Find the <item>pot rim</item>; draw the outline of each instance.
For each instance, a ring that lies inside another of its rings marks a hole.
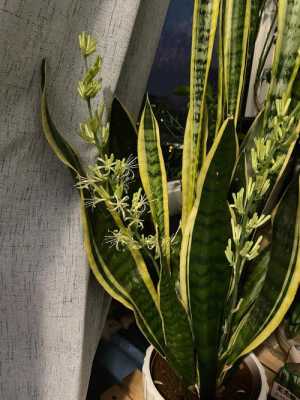
[[[260,392],[258,395],[257,400],[266,400],[269,389],[265,372],[263,367],[257,358],[253,353],[250,353],[245,359],[250,371],[254,377],[254,379],[259,379],[258,385],[260,385]],[[152,345],[148,347],[146,352],[142,371],[143,369],[144,380],[147,379],[147,389],[155,394],[155,400],[165,400],[159,392],[154,383],[152,378],[151,371],[151,362],[153,353],[155,349]]]
[[[281,324],[278,328],[276,332],[276,334],[279,344],[284,351],[288,353],[289,352],[291,347],[294,346],[299,346],[300,344],[299,335],[294,338],[290,339],[287,337],[284,324]]]

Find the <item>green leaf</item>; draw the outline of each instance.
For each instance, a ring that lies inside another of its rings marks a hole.
[[[291,307],[288,312],[286,320],[285,329],[289,338],[294,338],[300,334],[300,289],[298,289],[297,294]]]
[[[236,165],[235,170],[233,175],[231,192],[235,192],[239,191],[241,187],[246,187],[246,170],[248,176],[252,176],[251,165],[251,150],[255,145],[255,139],[259,137],[263,134],[263,127],[264,115],[262,110],[256,117],[248,131],[246,136],[243,141],[240,148],[238,160]]]
[[[97,238],[99,243],[103,242],[104,237],[110,227],[115,227],[112,219],[104,208],[101,213],[104,223],[99,225],[99,218],[97,218],[97,224],[95,224],[96,216],[99,212],[99,208],[94,210],[90,208],[86,208],[84,202],[89,195],[87,191],[83,190],[80,190],[81,204],[81,217],[83,228],[83,232],[84,246],[90,267],[96,279],[109,294],[115,299],[120,302],[126,307],[133,310],[133,307],[128,295],[118,283],[110,272],[110,270],[105,261],[105,258],[109,260],[110,253],[113,253],[112,249],[107,246],[101,256],[97,244]],[[93,225],[99,228],[96,234]],[[123,262],[122,257],[117,261]]]
[[[103,238],[110,228],[113,228],[114,224],[110,214],[103,205],[96,210],[88,209],[82,205],[85,247],[90,264],[95,269],[101,271],[101,278],[106,280],[110,288],[115,288],[131,306],[134,312],[142,331],[149,341],[162,354],[164,354],[164,339],[160,314],[157,305],[153,299],[144,280],[149,278],[138,269],[135,261],[129,251],[118,252],[103,242]],[[103,286],[103,280],[99,281]],[[114,297],[114,293],[108,292]],[[117,298],[118,302],[121,299]]]
[[[297,153],[298,152],[297,143],[298,142],[294,142],[290,147],[287,152],[284,164],[279,173],[274,180],[273,186],[263,208],[263,214],[266,215],[271,214],[275,208],[278,204],[283,194],[285,189],[289,183],[291,181]]]
[[[178,298],[175,290],[174,283],[168,271],[162,268],[159,283],[159,303],[162,316],[164,333],[168,356],[168,360],[179,377],[182,377],[187,386],[193,385],[195,381],[194,358],[194,348],[191,328],[187,313],[182,304]]]
[[[140,325],[145,335],[160,353],[164,355],[164,340],[161,317],[158,307],[158,297],[142,257],[138,251],[130,251],[118,252],[103,242],[105,235],[116,227],[113,217],[103,205],[96,209],[86,208],[84,202],[91,196],[87,190],[80,190],[82,219],[84,235],[84,243],[90,266],[97,280],[110,295],[127,307],[133,310]],[[57,130],[52,120],[48,109],[46,95],[46,73],[44,61],[43,65],[42,98],[42,123],[45,135],[51,147],[57,156],[71,171],[76,181],[81,176],[85,175],[77,156],[71,147]],[[128,148],[124,147],[124,154],[119,153],[120,158],[127,157]]]
[[[298,74],[296,78],[293,86],[292,97],[294,99],[298,101],[300,100],[300,74],[298,71]]]
[[[218,86],[217,95],[218,93],[217,100],[217,114],[216,129],[215,134],[218,133],[221,125],[224,121],[224,64],[223,41],[223,27],[224,13],[223,0],[221,0],[220,13],[218,29]]]
[[[216,102],[216,95],[215,90],[211,82],[208,82],[207,88],[206,103],[206,108],[204,114],[205,121],[207,132],[207,143],[205,151],[206,154],[208,152],[212,144],[216,134],[217,118],[217,108],[218,106]]]
[[[67,143],[59,133],[54,124],[51,118],[48,107],[46,93],[46,82],[47,77],[46,64],[45,58],[42,62],[41,69],[42,78],[41,85],[42,90],[41,109],[42,125],[45,136],[51,148],[55,154],[70,170],[75,179],[77,179],[78,175],[84,176],[85,174],[81,165],[80,161],[78,157],[72,148],[69,143]]]
[[[246,277],[244,278],[245,282],[244,283],[240,294],[241,302],[237,312],[234,319],[234,326],[238,325],[237,324],[250,309],[253,304],[254,304],[262,289],[264,284],[269,263],[270,259],[270,250],[266,249],[253,261],[248,263],[245,268],[247,269]]]
[[[188,296],[195,342],[198,357],[201,391],[201,399],[213,399],[216,387],[218,364],[218,350],[221,334],[226,294],[228,289],[231,270],[225,255],[225,249],[231,233],[230,224],[230,214],[227,199],[233,169],[236,161],[237,143],[233,118],[225,121],[212,147],[202,168],[197,185],[197,198],[188,222],[189,232],[185,231],[181,256],[185,260],[185,249],[190,249],[189,261],[187,261]],[[184,281],[184,269],[181,265],[182,279]]]
[[[229,354],[225,362],[232,364],[238,357],[251,351],[258,346],[279,326],[295,296],[300,280],[299,226],[300,209],[299,194],[299,178],[297,177],[290,185],[283,199],[280,204],[274,220],[272,244],[271,245],[271,254],[266,277],[263,287],[260,294],[251,310],[241,321],[233,334],[228,350]]]
[[[297,304],[297,309],[295,309],[293,314],[290,320],[289,319],[289,324],[287,328],[287,331],[290,338],[292,338],[298,336],[300,332],[300,304]]]
[[[117,159],[127,158],[131,155],[137,156],[137,132],[136,127],[132,118],[126,109],[119,100],[118,98],[114,98],[111,108],[110,123],[110,129],[109,148],[110,152],[114,154]]]
[[[251,10],[251,0],[239,1],[241,0],[225,0],[223,3],[224,9],[222,26],[224,31],[223,43],[224,59],[224,71],[225,101],[228,116],[234,116],[236,124],[239,116],[242,98],[247,59],[247,51],[250,32]]]
[[[204,0],[206,1],[194,0],[194,7],[193,30],[191,65],[190,90],[190,106],[185,133],[183,153],[182,180],[182,226],[184,228],[195,199],[195,194],[196,176],[203,160],[199,161],[201,153],[204,159],[203,147],[205,147],[205,138],[201,137],[202,133],[206,90],[209,72],[212,58],[212,54],[220,6],[220,0]]]
[[[154,225],[158,232],[163,258],[166,262],[168,268],[170,269],[170,240],[169,215],[167,176],[160,143],[159,127],[151,108],[149,100],[147,99],[143,114],[141,120],[138,135],[138,156],[140,176],[149,204]]]
[[[41,109],[43,130],[46,138],[50,146],[59,159],[70,169],[77,183],[79,176],[84,176],[84,172],[78,157],[74,151],[58,131],[52,119],[47,105],[46,88],[46,63],[44,59],[42,66],[42,98]],[[109,282],[102,270],[101,265],[96,265],[94,261],[90,263],[93,273],[98,281],[108,292],[111,296],[115,298],[127,307],[132,309],[132,305],[128,302],[128,298]],[[81,193],[82,199],[88,198],[89,192],[84,189]],[[85,211],[89,217],[92,211]],[[103,233],[102,238],[103,240],[105,232]]]
[[[116,96],[112,102],[110,120],[109,151],[111,153],[118,159],[129,158],[130,156],[137,157],[137,130],[133,119],[125,107]],[[129,194],[131,196],[141,188],[142,184],[138,168],[134,169],[134,181],[130,183]],[[150,220],[149,216],[145,214],[145,224],[148,225]]]
[[[245,91],[244,89],[244,94],[241,105],[242,107],[240,114],[242,117],[245,113],[249,84],[251,79],[252,65],[255,52],[255,46],[260,26],[261,20],[263,13],[263,9],[265,4],[265,0],[251,0],[251,6],[250,29],[248,45],[246,65],[244,83]]]

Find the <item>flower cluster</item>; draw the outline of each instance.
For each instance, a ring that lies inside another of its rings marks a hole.
[[[123,194],[128,192],[129,184],[134,178],[134,168],[136,168],[136,158],[131,156],[127,159],[120,160],[115,158],[112,153],[109,157],[106,153],[103,157],[98,157],[95,164],[88,167],[86,177],[81,177],[77,185],[78,188],[90,190],[94,202],[94,206],[103,201],[108,201],[115,211],[119,212],[120,214],[125,215],[125,210],[128,206],[127,201],[129,196]],[[136,196],[134,196],[134,202],[136,202]],[[112,195],[108,194],[112,191]],[[106,192],[107,196],[104,195]]]
[[[89,118],[84,122],[80,124],[80,129],[79,134],[84,141],[97,147],[99,153],[103,155],[109,139],[109,123],[104,123],[105,106],[102,101],[93,112],[92,101],[100,92],[102,87],[102,80],[99,76],[102,68],[102,59],[98,54],[96,57],[94,62],[89,66],[88,57],[96,51],[96,42],[89,34],[83,33],[79,34],[79,45],[85,64],[85,72],[83,78],[79,81],[77,90],[81,98],[86,101],[89,113]]]
[[[79,46],[81,50],[83,56],[86,57],[90,55],[96,51],[96,40],[91,37],[92,36],[84,32],[79,35]]]
[[[98,138],[98,142],[100,143],[101,149],[105,148],[108,142],[109,136],[109,131],[110,127],[108,122],[104,124],[103,122],[103,113],[104,107],[102,102],[99,108],[95,112],[93,116],[83,123],[80,124],[80,135],[83,140],[88,143],[93,145],[97,144],[95,138]]]
[[[79,81],[78,86],[78,92],[81,97],[86,100],[93,98],[100,92],[101,88],[101,80],[97,80],[95,79],[101,69],[102,63],[101,59],[98,55],[93,65],[89,68],[87,68],[86,72],[82,80]]]
[[[90,199],[86,201],[86,206],[96,207],[100,203],[104,202],[111,213],[116,213],[121,219],[123,225],[122,228],[114,230],[107,235],[105,241],[107,244],[115,246],[117,250],[123,249],[129,246],[133,248],[140,248],[145,247],[151,250],[155,249],[157,245],[157,237],[152,235],[145,237],[139,233],[143,228],[143,215],[148,211],[148,205],[146,197],[140,187],[130,198],[129,193],[130,184],[134,179],[134,170],[137,166],[136,162],[136,158],[131,156],[127,159],[117,160],[112,153],[110,156],[98,157],[95,165],[89,166],[86,177],[82,177],[76,186],[81,189],[88,189],[91,195]]]
[[[250,152],[251,176],[246,178],[246,187],[241,188],[239,192],[233,194],[233,200],[230,206],[232,213],[231,225],[232,227],[232,238],[228,240],[228,244],[226,249],[225,254],[229,263],[234,269],[234,274],[239,277],[243,268],[245,261],[255,259],[259,254],[263,237],[259,236],[256,240],[252,240],[255,230],[265,224],[272,216],[257,213],[257,208],[270,188],[272,181],[278,174],[284,163],[287,151],[292,142],[296,140],[294,112],[289,114],[290,100],[276,100],[276,107],[277,114],[273,119],[268,135],[254,139],[254,145]]]
[[[112,247],[114,247],[119,251],[123,251],[129,247],[133,249],[145,249],[149,251],[154,251],[154,257],[156,260],[159,256],[159,243],[157,235],[147,235],[149,236],[140,235],[136,237],[132,234],[132,232],[127,229],[117,229],[110,232],[105,238],[105,243]]]
[[[85,72],[83,78],[79,81],[77,90],[81,98],[87,103],[89,118],[80,125],[79,135],[88,144],[95,145],[98,151],[98,156],[94,164],[89,166],[84,177],[80,177],[76,186],[80,189],[87,190],[91,196],[85,202],[85,206],[94,208],[103,203],[114,219],[116,227],[106,235],[104,243],[114,247],[121,252],[127,248],[136,249],[144,249],[152,259],[154,263],[160,252],[158,234],[145,236],[142,232],[144,227],[144,216],[149,209],[146,197],[141,188],[132,194],[129,187],[135,177],[134,170],[137,166],[137,161],[135,157],[131,156],[126,159],[118,159],[112,154],[108,154],[107,150],[109,137],[109,123],[104,123],[105,111],[105,103],[101,103],[94,111],[92,101],[101,91],[101,80],[100,76],[102,65],[102,60],[100,56],[96,56],[95,60],[90,67],[87,60],[96,50],[96,42],[89,34],[83,33],[79,35],[79,45],[85,64]]]

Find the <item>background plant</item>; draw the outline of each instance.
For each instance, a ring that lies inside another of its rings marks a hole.
[[[284,328],[287,335],[288,339],[293,339],[299,336],[300,332],[300,300],[299,302],[300,297],[300,293],[299,288],[296,296],[289,310],[288,311],[285,319]]]
[[[180,228],[174,238],[170,236],[166,171],[160,144],[159,127],[148,100],[141,118],[138,134],[128,114],[117,100],[113,102],[109,128],[103,121],[103,106],[93,108],[93,102],[101,87],[98,75],[102,64],[99,57],[90,66],[88,62],[97,45],[87,33],[80,36],[80,46],[87,70],[78,87],[79,94],[87,104],[89,117],[80,127],[81,137],[99,150],[94,166],[83,169],[76,154],[55,128],[47,107],[45,83],[43,79],[42,116],[45,135],[56,154],[72,170],[81,198],[85,246],[91,267],[97,279],[110,294],[134,312],[138,325],[149,341],[167,360],[187,387],[199,391],[202,399],[212,399],[233,365],[265,340],[281,322],[297,291],[300,275],[299,242],[299,177],[295,170],[299,129],[299,109],[293,90],[299,68],[300,26],[300,0],[279,0],[276,14],[277,34],[269,91],[263,108],[250,128],[242,145],[238,147],[237,134],[247,92],[256,36],[265,3],[261,0],[210,0],[203,2],[195,0],[189,110],[184,139],[182,170],[182,211]],[[207,86],[217,26],[220,30],[218,43],[219,71],[217,114],[214,118],[215,134],[211,134],[210,118],[207,109]],[[138,170],[134,156],[138,155]]]

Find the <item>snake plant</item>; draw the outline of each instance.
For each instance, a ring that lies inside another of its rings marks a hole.
[[[293,339],[299,336],[300,332],[300,290],[299,288],[296,296],[291,306],[286,315],[285,320],[283,324],[283,328],[288,338],[289,339]]]
[[[97,43],[86,33],[80,35],[80,48],[87,69],[78,86],[79,94],[87,104],[88,118],[80,126],[80,136],[98,150],[95,163],[85,169],[70,145],[57,130],[50,116],[46,95],[46,70],[43,62],[42,124],[46,138],[59,159],[71,170],[80,194],[85,247],[91,268],[97,280],[111,296],[133,311],[138,325],[148,340],[167,361],[187,387],[200,395],[202,400],[215,398],[218,388],[225,382],[231,367],[262,343],[279,325],[295,296],[300,280],[299,225],[300,202],[299,191],[299,175],[294,173],[300,120],[299,106],[293,93],[294,82],[300,66],[300,0],[278,0],[276,17],[277,31],[270,86],[263,108],[248,131],[243,143],[238,143],[237,137],[247,94],[256,38],[266,2],[262,0],[194,0],[194,8],[189,109],[184,138],[182,169],[182,211],[180,227],[174,235],[170,233],[167,176],[160,144],[159,125],[147,99],[137,130],[129,115],[116,98],[112,105],[109,125],[104,122],[103,105],[98,106],[95,99],[102,86],[98,77],[101,69],[100,56],[90,63]],[[213,136],[206,101],[213,49],[218,36],[218,88],[215,99],[217,106]]]

